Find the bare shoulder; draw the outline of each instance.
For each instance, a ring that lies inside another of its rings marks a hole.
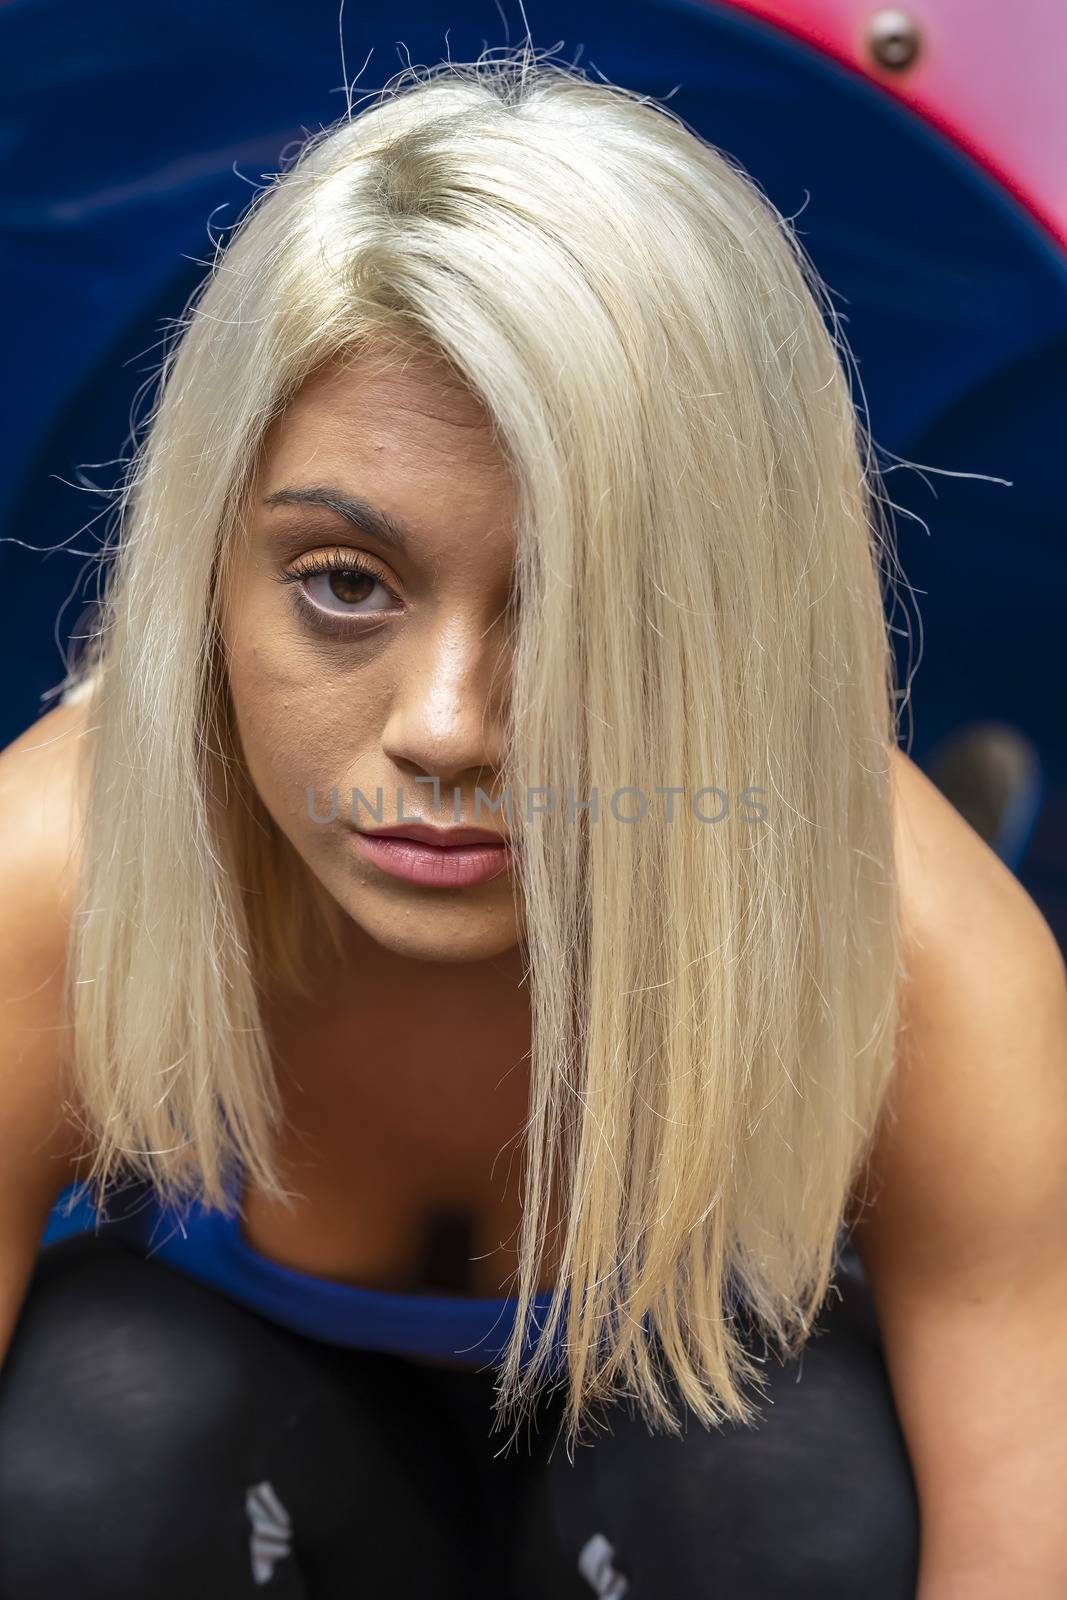
[[[13,931],[23,917],[29,918],[40,935],[64,933],[76,876],[82,820],[79,779],[89,720],[89,703],[54,706],[0,752],[0,858],[5,880],[6,924]]]
[[[898,1059],[865,1184],[868,1202],[854,1238],[878,1296],[888,1297],[890,1282],[917,1294],[919,1284],[938,1285],[940,1294],[987,1293],[989,1279],[1005,1271],[1041,1273],[1067,1225],[1067,1186],[1062,1152],[1067,1145],[1067,971],[1055,937],[1040,910],[1008,868],[909,758],[899,751],[894,758],[895,845],[906,971],[901,993]]]
[[[0,1138],[6,1171],[21,1170],[24,1186],[46,1182],[37,1152],[46,1152],[56,1191],[72,1177],[76,1134],[66,1120],[70,1034],[65,985],[68,941],[78,869],[81,822],[79,775],[90,708],[84,702],[53,707],[0,752],[0,872],[4,881],[0,903]]]

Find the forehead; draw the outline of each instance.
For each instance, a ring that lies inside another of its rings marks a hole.
[[[410,531],[409,553],[440,571],[442,562],[460,578],[497,581],[498,569],[512,566],[515,553],[515,494],[512,479],[484,406],[440,359],[407,353],[335,360],[308,379],[267,432],[255,488],[256,513],[274,522],[286,513],[266,510],[262,502],[282,489],[327,485],[379,508]]]
[[[495,478],[502,489],[509,482],[505,462],[494,440],[491,421],[480,400],[462,385],[443,360],[420,354],[379,355],[350,359],[337,358],[308,379],[269,429],[264,444],[262,479],[265,492],[280,486],[284,476],[329,466],[352,473],[370,466],[439,474],[476,469],[487,482]]]

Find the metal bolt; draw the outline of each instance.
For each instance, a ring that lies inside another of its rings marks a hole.
[[[869,20],[866,37],[867,48],[876,65],[891,71],[901,71],[913,65],[920,53],[922,42],[921,32],[915,18],[903,9],[885,8],[874,13]]]

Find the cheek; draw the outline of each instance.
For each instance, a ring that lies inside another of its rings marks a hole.
[[[316,824],[314,817],[325,818],[331,810],[331,789],[338,789],[339,816],[348,814],[351,791],[375,767],[376,724],[373,693],[359,693],[359,715],[353,713],[354,689],[350,676],[336,679],[300,652],[294,653],[278,643],[257,645],[232,650],[229,665],[230,692],[240,744],[253,785],[276,824],[292,840],[322,840],[328,831]]]
[[[277,647],[257,644],[238,644],[231,652],[228,669],[230,694],[238,737],[251,780],[272,817],[288,835],[306,821],[306,787],[321,784],[324,752],[320,721],[309,701],[306,683],[289,670]]]
[[[332,787],[338,790],[339,815],[348,814],[352,787],[372,787],[380,781],[380,736],[389,701],[388,678],[380,653],[357,662],[341,652],[316,650],[277,609],[277,596],[252,580],[239,589],[240,603],[229,613],[226,631],[228,680],[235,725],[251,780],[270,815],[291,841],[322,842],[330,832],[313,821],[330,813]],[[308,790],[312,791],[310,816]]]

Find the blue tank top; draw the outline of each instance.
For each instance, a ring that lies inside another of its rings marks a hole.
[[[73,1235],[94,1230],[123,1241],[143,1256],[163,1262],[296,1333],[331,1344],[457,1362],[474,1367],[498,1364],[514,1325],[518,1297],[491,1299],[373,1290],[294,1270],[259,1253],[241,1235],[237,1212],[209,1209],[195,1201],[179,1211],[164,1210],[151,1184],[142,1180],[109,1194],[105,1215],[97,1214],[81,1184],[68,1186],[54,1203],[42,1239],[41,1248]],[[552,1290],[536,1295],[523,1349],[528,1357],[552,1299]],[[554,1354],[558,1362],[564,1330],[561,1322]]]

